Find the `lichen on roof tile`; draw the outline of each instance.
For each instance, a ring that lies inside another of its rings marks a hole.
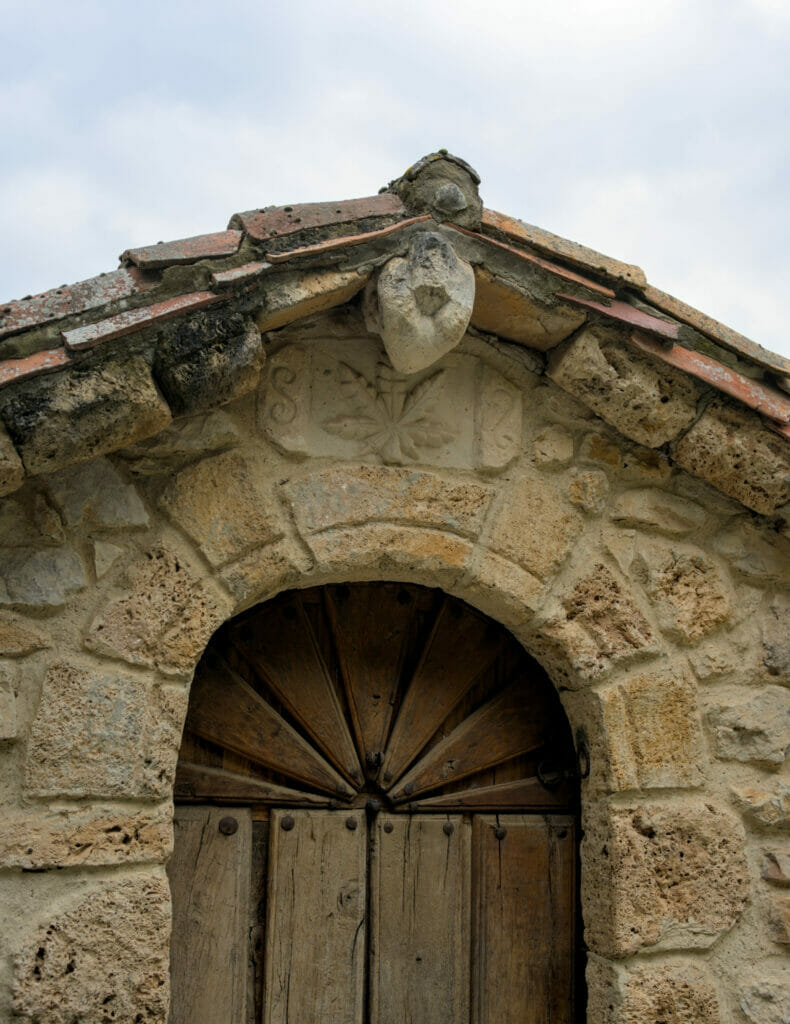
[[[169,242],[159,242],[154,245],[125,250],[120,257],[122,262],[131,263],[144,270],[162,269],[172,265],[180,265],[192,263],[202,259],[232,256],[238,251],[243,235],[241,231],[229,229],[221,232],[201,235]]]

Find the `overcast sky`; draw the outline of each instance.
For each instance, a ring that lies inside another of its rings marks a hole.
[[[790,355],[784,307],[790,284],[790,0],[451,0],[403,0],[385,5],[368,0],[142,0],[123,4],[114,0],[0,0],[3,60],[0,70],[0,299],[15,298],[113,269],[123,248],[223,229],[233,212],[266,205],[371,195],[422,155],[444,146],[479,170],[485,204],[643,267],[649,280],[774,350]]]

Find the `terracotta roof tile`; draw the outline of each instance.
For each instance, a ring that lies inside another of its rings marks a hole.
[[[295,258],[314,255],[338,249],[351,247],[388,236],[416,224],[432,220],[432,214],[425,214],[420,216],[409,218],[373,231],[330,239],[307,246],[279,253],[266,253],[266,259],[272,264],[285,262]]]
[[[71,361],[69,356],[64,346],[53,349],[40,351],[21,359],[12,359],[0,362],[0,388],[23,380],[28,378],[60,369]]]
[[[673,340],[677,339],[679,332],[678,325],[651,315],[627,303],[615,299],[608,305],[586,299],[558,293],[556,297],[575,305],[600,313],[607,317],[620,323],[639,328],[662,337]]]
[[[532,225],[489,209],[484,209],[482,220],[483,229],[499,230],[515,241],[527,244],[548,255],[561,258],[577,266],[590,270],[599,272],[610,278],[639,287],[644,287],[647,283],[644,272],[640,267],[619,261],[579,244]]]
[[[120,257],[121,262],[132,263],[143,270],[152,270],[161,269],[173,265],[189,264],[205,258],[216,258],[232,256],[238,251],[243,235],[241,231],[230,230],[172,241],[165,243],[161,242],[149,246],[125,250]]]
[[[268,208],[235,214],[230,223],[232,227],[241,227],[254,241],[265,241],[313,228],[349,223],[364,218],[376,217],[401,218],[407,213],[400,199],[392,194],[384,193],[374,196],[347,201],[314,203]]]
[[[144,308],[129,310],[98,322],[62,332],[62,337],[67,348],[72,351],[80,351],[91,348],[103,342],[128,334],[157,322],[164,321],[180,314],[194,311],[221,300],[223,297],[207,291],[201,291],[171,298]]]
[[[0,337],[42,325],[57,319],[87,311],[127,297],[150,286],[134,268],[120,268],[113,272],[104,274],[68,286],[64,286],[30,297],[8,303],[0,308]]]
[[[272,266],[271,262],[263,261],[256,261],[226,270],[213,273],[211,279],[212,286],[221,288],[248,281],[257,277]]]

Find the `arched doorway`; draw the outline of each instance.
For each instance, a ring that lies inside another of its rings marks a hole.
[[[176,778],[175,851],[169,869],[174,905],[171,1020],[176,1024],[367,1024],[569,1024],[574,1021],[577,962],[577,795],[572,738],[556,692],[542,669],[504,628],[439,590],[397,583],[355,583],[286,593],[226,624],[214,637],[196,671]]]

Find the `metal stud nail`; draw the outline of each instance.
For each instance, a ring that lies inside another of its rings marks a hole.
[[[218,824],[218,829],[221,834],[228,836],[235,834],[238,829],[238,820],[231,816],[228,816],[221,819]]]
[[[495,828],[494,833],[495,838],[500,841],[504,839],[507,834],[507,830],[503,827],[499,826]]]
[[[391,822],[386,822],[383,826],[383,831],[388,834],[392,833],[394,827]]]
[[[290,815],[286,815],[281,819],[280,824],[281,829],[285,831],[289,831],[293,829],[295,824],[295,819]]]
[[[443,826],[443,831],[445,835],[450,836],[454,833],[454,826],[451,822],[446,822]]]
[[[358,825],[357,819],[354,817],[347,817],[345,824],[348,829],[352,831],[356,830]]]

